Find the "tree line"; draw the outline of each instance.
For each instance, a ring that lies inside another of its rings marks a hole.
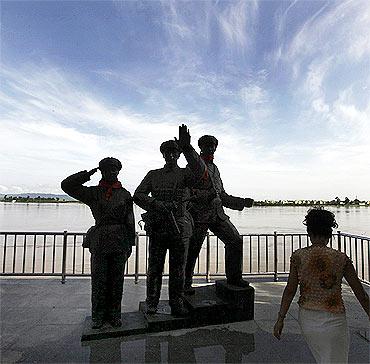
[[[258,206],[315,206],[319,205],[328,206],[370,206],[370,201],[366,201],[357,199],[351,200],[346,196],[343,200],[336,196],[333,200],[313,200],[315,199],[307,200],[267,200],[255,201],[253,205]],[[66,199],[58,197],[34,196],[21,196],[5,195],[2,197],[0,197],[0,201],[5,202],[11,202],[34,203],[56,203],[75,202],[79,202],[77,201],[71,200],[66,197]]]

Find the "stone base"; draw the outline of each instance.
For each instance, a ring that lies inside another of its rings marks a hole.
[[[226,280],[217,280],[216,284],[195,288],[195,294],[191,296],[185,296],[185,303],[190,312],[188,317],[180,318],[172,316],[168,301],[160,301],[156,314],[150,315],[146,314],[146,302],[140,302],[138,312],[122,313],[122,326],[118,328],[114,328],[107,323],[100,329],[91,329],[91,317],[86,318],[81,339],[82,341],[116,337],[188,328],[250,320],[254,319],[254,288],[250,286],[245,288],[238,287],[227,284]]]
[[[146,313],[146,302],[140,302],[139,306],[139,310],[143,315],[146,321],[147,325],[147,332],[158,332],[186,328],[190,326],[189,317],[181,318],[175,317],[171,315],[171,310],[168,301],[163,301],[161,300],[158,305],[157,313],[150,315]]]
[[[251,320],[254,318],[254,288],[250,286],[244,288],[231,285],[227,284],[227,279],[223,280],[217,280],[215,284],[216,294],[217,296],[227,302],[232,317],[236,317],[236,321]]]
[[[195,288],[195,294],[190,296],[185,296],[185,303],[191,314],[191,322],[193,327],[230,322],[228,319],[229,315],[229,304],[217,296],[216,293],[215,285],[209,285],[207,286],[199,287]]]
[[[98,329],[92,329],[92,320],[91,316],[86,317],[84,323],[81,341],[95,340],[109,338],[126,336],[138,334],[142,334],[147,332],[147,323],[142,313],[140,312],[129,312],[121,314],[122,326],[117,328],[112,327],[109,323],[105,323],[102,328]]]

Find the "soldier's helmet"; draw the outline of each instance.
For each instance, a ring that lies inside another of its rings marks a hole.
[[[213,144],[217,147],[218,145],[218,140],[213,136],[209,135],[205,135],[201,137],[200,137],[198,141],[198,146],[201,148],[206,145]]]
[[[162,154],[166,151],[169,150],[173,150],[178,152],[181,153],[181,151],[176,141],[172,140],[168,140],[168,141],[163,142],[160,147],[160,151]]]
[[[116,167],[120,170],[122,169],[122,165],[120,161],[117,159],[112,157],[108,157],[103,159],[99,162],[99,169],[105,169],[110,166],[114,166]]]

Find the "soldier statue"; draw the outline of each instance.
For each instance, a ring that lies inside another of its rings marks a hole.
[[[193,192],[191,212],[194,222],[194,227],[193,234],[190,240],[185,275],[185,294],[190,295],[195,293],[192,283],[192,279],[195,265],[208,229],[216,235],[225,245],[225,266],[227,283],[239,287],[246,287],[250,284],[242,278],[243,241],[236,228],[230,221],[223,208],[223,206],[236,210],[243,210],[244,207],[252,207],[253,203],[253,199],[236,197],[229,195],[225,192],[218,168],[213,162],[214,154],[218,145],[218,141],[214,136],[204,135],[199,139],[198,144],[201,151],[200,156],[206,163],[208,176],[194,186]]]
[[[64,192],[89,206],[95,220],[95,225],[88,230],[83,246],[88,247],[91,254],[92,320],[92,328],[97,329],[102,327],[104,322],[108,322],[114,327],[121,327],[121,305],[125,264],[132,251],[132,247],[135,243],[135,228],[132,196],[121,184],[118,180],[118,174],[122,167],[121,163],[118,159],[109,157],[101,160],[98,167],[88,171],[83,171],[73,174],[62,181],[61,186]],[[88,187],[83,185],[99,169],[102,175],[98,186],[92,186]]]
[[[188,312],[184,305],[183,298],[186,259],[190,237],[192,233],[192,219],[188,209],[190,193],[189,189],[194,181],[200,181],[206,173],[206,166],[190,143],[190,134],[184,125],[180,130],[178,141],[171,140],[163,142],[160,147],[165,163],[163,168],[149,171],[134,193],[134,201],[141,207],[147,211],[143,216],[146,231],[149,236],[149,257],[147,279],[147,286],[146,309],[148,314],[155,314],[159,302],[164,264],[167,250],[169,250],[169,303],[172,315],[180,317],[186,316]],[[190,168],[180,168],[177,163],[182,150]]]

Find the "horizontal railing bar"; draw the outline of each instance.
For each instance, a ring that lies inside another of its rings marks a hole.
[[[7,272],[3,273],[0,273],[0,276],[43,276],[47,277],[56,276],[60,277],[61,275],[61,273],[18,273]]]
[[[0,277],[56,277],[60,278],[61,273],[29,273],[0,273]],[[243,277],[246,276],[250,277],[257,276],[274,276],[275,272],[267,272],[259,273],[243,273]],[[66,274],[66,277],[89,277],[92,275],[88,273],[83,274],[79,273],[77,274]],[[225,277],[225,274],[219,273],[214,273],[210,275],[211,278],[216,277]],[[135,273],[128,273],[130,274],[125,274],[125,278],[135,278]],[[202,277],[206,278],[206,273],[202,274],[198,273],[197,275],[196,273],[192,276],[197,277]],[[370,282],[365,280],[359,279],[361,283],[366,284],[364,285],[370,286]],[[289,272],[284,272],[282,271],[277,273],[281,276],[288,276]],[[136,276],[142,277],[146,277],[146,273],[140,273]],[[168,273],[164,273],[162,277],[168,277]]]
[[[348,237],[357,238],[361,239],[370,240],[370,237],[362,236],[363,235],[358,235],[354,234],[346,233],[341,232],[340,235]]]
[[[63,232],[49,232],[31,231],[14,231],[10,232],[6,231],[0,231],[0,235],[6,235],[4,234],[13,235],[63,235]],[[82,235],[86,233],[67,233],[70,234],[77,234]]]
[[[61,236],[65,234],[62,232],[56,232],[48,231],[50,232],[32,231],[0,231],[0,235],[56,235]],[[240,234],[240,236],[256,236],[271,237],[275,236],[274,233],[249,233],[247,234]],[[277,236],[307,236],[307,233],[276,233]],[[341,233],[342,236],[355,237],[370,240],[370,237],[345,233]],[[81,236],[86,235],[86,232],[69,232],[67,231],[66,235],[71,236],[77,235]],[[136,233],[140,236],[148,236],[144,233]],[[215,236],[214,234],[210,233],[209,236]],[[337,233],[333,233],[333,236],[337,236]]]
[[[249,233],[247,234],[238,234],[241,236],[257,236],[255,237],[261,236],[265,237],[266,236],[272,237],[276,234],[272,233]],[[308,234],[306,233],[277,233],[276,235],[279,236],[305,236]],[[140,236],[148,236],[144,233],[138,232],[140,233],[136,233]],[[209,236],[217,236],[212,233],[209,233]],[[338,234],[336,233],[332,235],[335,236]],[[0,233],[1,235],[1,231]]]

